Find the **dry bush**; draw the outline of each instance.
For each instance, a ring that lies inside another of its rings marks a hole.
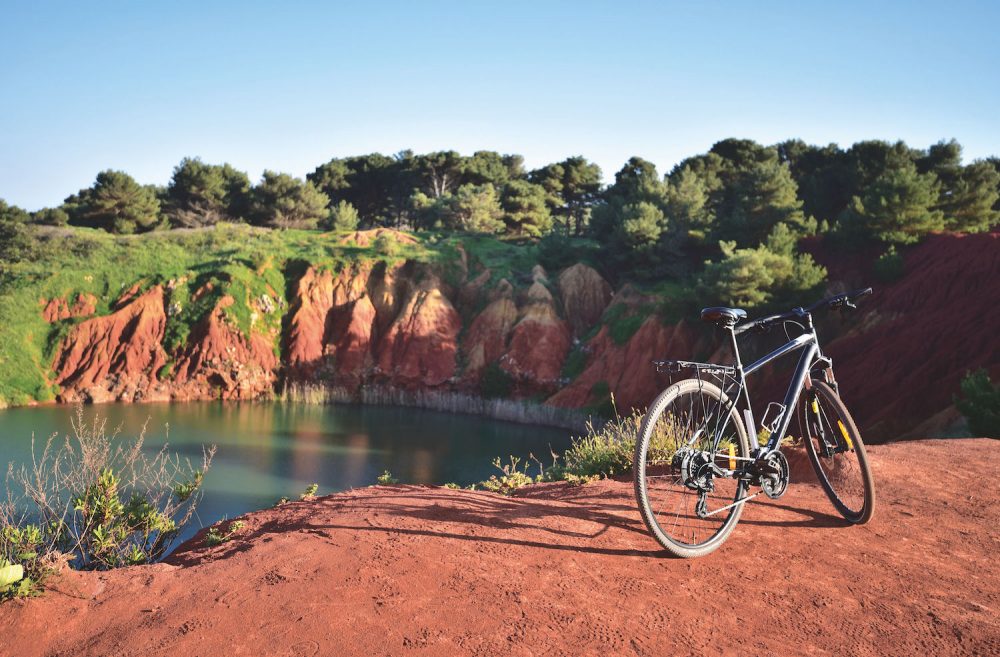
[[[32,462],[19,468],[8,466],[6,500],[0,503],[0,562],[22,565],[28,584],[18,583],[20,595],[32,591],[62,560],[77,569],[104,569],[153,562],[161,558],[194,513],[201,496],[201,484],[214,456],[215,447],[205,449],[198,465],[169,452],[167,444],[153,454],[143,451],[146,427],[134,438],[122,438],[120,427],[109,433],[105,420],[97,417],[87,424],[80,407],[73,422],[73,433],[60,438],[57,433],[48,438],[39,454],[32,438]]]

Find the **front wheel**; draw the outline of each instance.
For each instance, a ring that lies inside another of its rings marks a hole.
[[[634,482],[636,498],[643,520],[656,540],[673,555],[679,557],[700,557],[717,549],[734,529],[742,512],[743,504],[738,502],[746,495],[748,485],[745,481],[721,474],[744,467],[749,457],[748,439],[741,418],[727,396],[715,384],[690,378],[667,388],[652,403],[640,427],[634,457]]]
[[[838,512],[850,523],[861,524],[868,522],[873,515],[875,496],[873,479],[862,440],[859,432],[847,408],[829,385],[822,381],[813,380],[811,389],[806,396],[800,416],[808,454],[821,485]]]

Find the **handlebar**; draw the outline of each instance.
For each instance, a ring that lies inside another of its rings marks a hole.
[[[740,334],[750,330],[764,331],[772,324],[793,319],[800,319],[823,307],[830,309],[856,309],[856,301],[862,297],[872,294],[872,287],[868,287],[822,299],[806,308],[797,307],[788,312],[764,317],[748,322],[734,329],[735,334]]]

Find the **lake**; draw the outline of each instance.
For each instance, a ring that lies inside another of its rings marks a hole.
[[[318,483],[319,495],[374,484],[377,476],[387,469],[403,483],[438,484],[453,482],[463,485],[481,481],[497,471],[490,462],[497,456],[535,454],[548,465],[550,448],[560,452],[569,446],[570,431],[410,408],[365,406],[256,403],[191,402],[174,404],[116,404],[84,407],[84,420],[91,421],[96,415],[106,418],[109,430],[120,426],[122,436],[135,436],[146,423],[146,446],[153,452],[167,441],[173,451],[200,464],[202,445],[217,445],[217,453],[204,483],[204,496],[195,521],[181,536],[187,538],[201,526],[275,504],[280,497],[296,498],[310,483]],[[0,410],[0,464],[30,462],[32,433],[39,451],[50,434],[70,434],[76,409],[70,405]]]

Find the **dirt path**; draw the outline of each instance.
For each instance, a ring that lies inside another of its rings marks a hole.
[[[238,540],[210,549],[189,546],[169,563],[108,573],[68,573],[43,598],[0,606],[0,653],[7,655],[471,655],[767,655],[1000,655],[999,442],[986,440],[909,442],[871,448],[880,500],[873,523],[860,528],[842,526],[819,487],[797,484],[778,502],[751,503],[735,533],[721,550],[699,561],[665,559],[642,527],[628,483],[600,482],[578,488],[545,484],[511,500],[487,493],[404,486],[363,489],[252,514]]]

